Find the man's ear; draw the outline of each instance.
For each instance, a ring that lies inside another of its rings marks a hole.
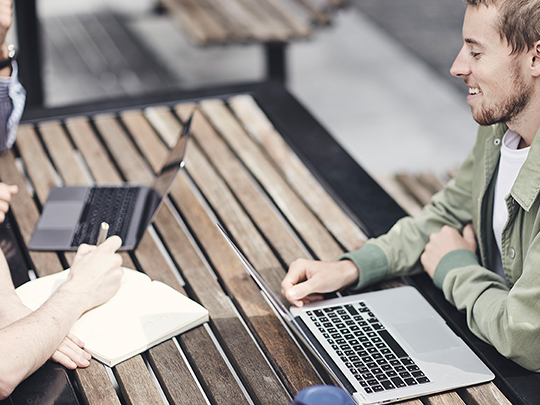
[[[534,77],[540,77],[540,41],[536,41],[531,51],[532,60],[531,67],[531,72]]]

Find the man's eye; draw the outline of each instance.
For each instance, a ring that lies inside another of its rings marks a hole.
[[[478,58],[480,55],[480,53],[475,52],[471,52],[470,55],[474,58]]]

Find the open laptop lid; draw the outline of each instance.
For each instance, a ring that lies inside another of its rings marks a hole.
[[[289,309],[285,307],[281,301],[271,289],[259,273],[248,260],[219,223],[216,225],[236,254],[242,263],[245,269],[259,287],[276,314],[281,317],[284,322],[319,360],[326,370],[332,376],[336,383],[340,384],[344,389],[351,393],[355,391],[346,381],[337,368],[328,361],[324,356],[322,349],[317,348],[312,340],[308,336],[292,314]]]
[[[153,191],[152,202],[149,213],[146,217],[145,223],[142,223],[140,229],[144,232],[153,221],[170,190],[175,179],[180,170],[185,166],[184,159],[187,147],[188,141],[191,135],[190,129],[194,114],[196,110],[195,108],[184,126],[175,147],[171,151],[168,158],[151,187]]]

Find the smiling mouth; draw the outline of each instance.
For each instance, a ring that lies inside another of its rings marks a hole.
[[[479,88],[470,88],[469,86],[469,94],[471,95],[475,95],[480,93],[481,92]]]

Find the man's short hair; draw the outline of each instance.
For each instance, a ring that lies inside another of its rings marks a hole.
[[[505,39],[511,48],[513,54],[518,54],[532,49],[536,41],[540,40],[540,0],[465,0],[469,6],[478,6],[483,5],[487,7],[496,6],[500,11],[498,29],[502,39]]]

